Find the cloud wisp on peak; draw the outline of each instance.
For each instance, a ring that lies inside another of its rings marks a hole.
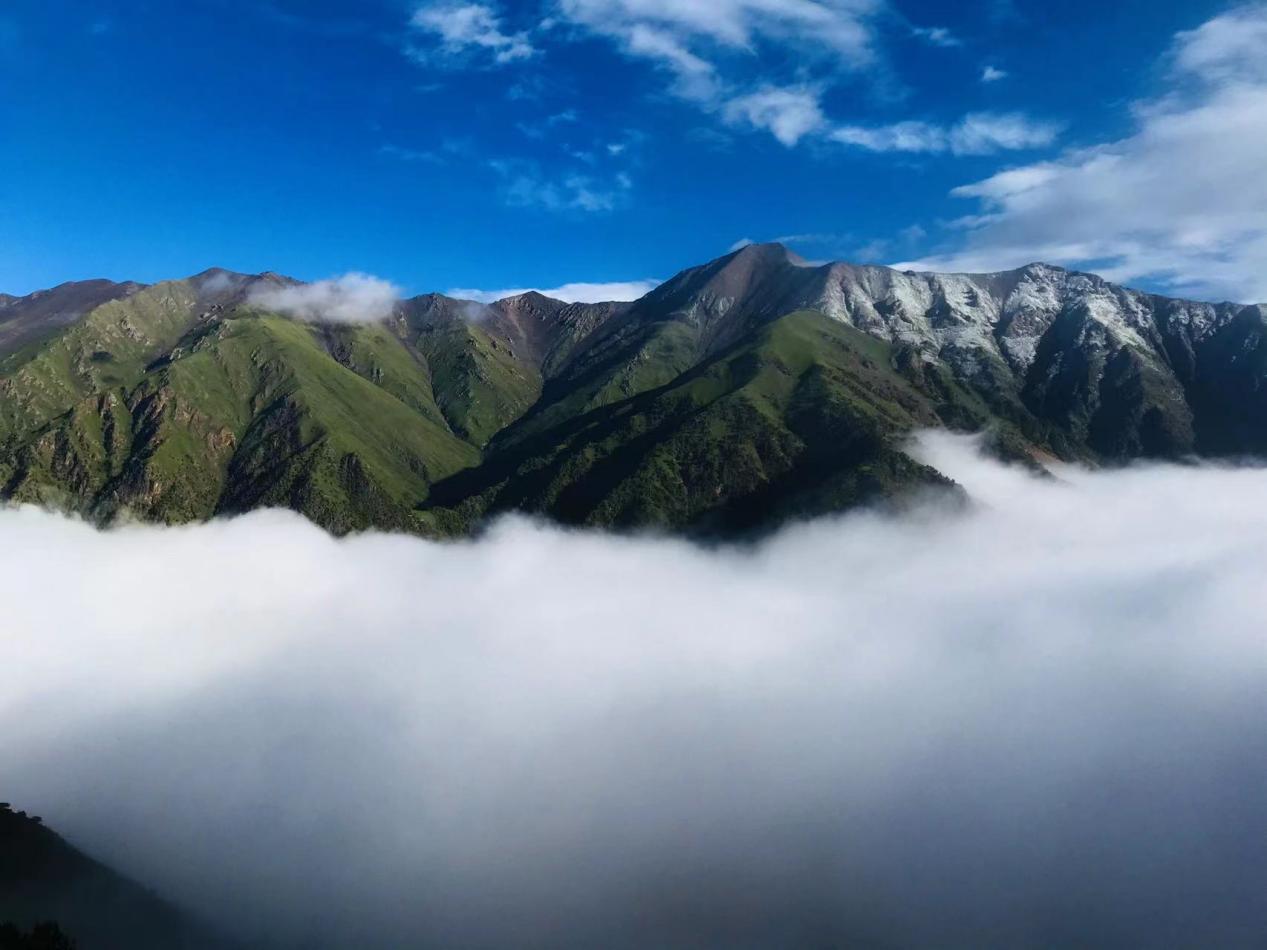
[[[388,281],[363,273],[349,273],[338,277],[309,283],[280,286],[260,286],[251,292],[248,303],[257,307],[307,321],[328,321],[342,323],[373,323],[389,317],[401,296],[401,289]]]

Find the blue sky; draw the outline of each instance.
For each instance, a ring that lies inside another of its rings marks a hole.
[[[151,281],[219,266],[317,279],[355,270],[375,274],[410,291],[511,289],[616,282],[626,286],[570,289],[572,297],[629,295],[643,282],[717,256],[741,240],[785,240],[805,257],[974,270],[1000,269],[1038,259],[1092,268],[1137,285],[1207,297],[1267,298],[1267,5],[1195,0],[962,0],[325,0],[117,0],[9,0],[0,10],[0,289],[12,293],[93,276]]]

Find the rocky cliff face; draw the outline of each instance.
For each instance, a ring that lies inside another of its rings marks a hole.
[[[1214,304],[1172,299],[1116,286],[1096,276],[1041,264],[993,274],[932,274],[835,263],[812,267],[778,245],[754,245],[713,263],[683,272],[635,306],[635,312],[679,319],[700,327],[708,348],[722,348],[756,324],[795,310],[815,310],[892,344],[915,351],[923,361],[944,365],[1005,415],[1035,431],[1048,427],[1062,454],[1102,456],[1115,459],[1143,455],[1259,453],[1267,449],[1260,421],[1267,410],[1262,376],[1265,311],[1263,305]]]

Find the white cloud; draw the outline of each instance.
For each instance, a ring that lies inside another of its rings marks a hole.
[[[820,70],[827,78],[844,70],[857,71],[875,62],[873,19],[886,7],[881,0],[586,0],[558,0],[560,20],[614,41],[626,54],[652,62],[673,76],[672,92],[712,112],[721,112],[728,121],[742,120],[757,128],[768,129],[786,144],[793,144],[814,127],[818,98],[805,90],[779,89],[775,82],[753,89],[748,76],[766,48],[795,52],[802,67],[809,68],[816,60],[829,64]],[[773,65],[764,74],[773,74]]]
[[[556,0],[551,15],[537,25],[541,31],[565,28],[604,37],[627,55],[651,62],[672,76],[671,92],[730,124],[768,132],[788,148],[831,128],[820,104],[824,89],[844,72],[856,72],[875,65],[877,24],[889,10],[886,0]],[[911,120],[881,127],[843,125],[832,134],[835,140],[879,151],[949,152],[960,156],[1050,143],[1056,128],[1018,115],[970,115],[950,129]],[[440,34],[445,51],[455,54],[474,47],[494,50],[500,62],[535,53],[526,34],[506,34],[493,7],[476,3],[443,2],[423,6],[414,14],[414,26]],[[960,42],[946,27],[915,27],[913,34],[936,46],[958,46]],[[534,203],[550,206],[568,203],[555,191],[545,190]],[[524,123],[520,129],[532,137],[543,137],[544,128]],[[778,64],[790,57],[798,64],[794,72]],[[1001,77],[1001,71],[987,69],[984,82]],[[532,190],[525,181],[519,192]],[[773,80],[782,71],[786,81]]]
[[[574,124],[579,121],[579,114],[574,109],[568,109],[561,112],[547,116],[539,121],[535,122],[520,121],[515,126],[526,136],[533,139],[543,139],[561,125]]]
[[[389,282],[363,273],[350,273],[339,277],[306,284],[258,287],[251,292],[248,302],[255,307],[305,320],[356,323],[374,322],[390,316],[400,297],[400,288]]]
[[[1018,150],[1046,146],[1052,143],[1060,130],[1060,124],[1033,120],[1019,113],[1000,114],[974,113],[966,116],[949,131],[949,149],[956,155],[981,155],[1003,150]]]
[[[635,281],[613,282],[574,282],[551,288],[536,287],[492,290],[457,288],[445,292],[448,296],[485,303],[490,303],[531,292],[541,293],[545,296],[571,303],[594,303],[614,301],[630,301],[637,300],[660,284],[659,280],[648,279]]]
[[[847,125],[836,128],[829,134],[829,138],[838,143],[860,147],[871,151],[884,152],[892,151],[907,152],[943,152],[947,146],[947,136],[944,129],[929,123],[917,121],[904,121],[888,125],[871,127]]]
[[[713,65],[691,52],[669,32],[638,23],[630,26],[622,38],[627,51],[636,56],[652,59],[675,74],[674,91],[684,98],[707,102],[717,97],[719,93],[719,83]]]
[[[1173,54],[1175,68],[1210,82],[1234,83],[1248,81],[1267,84],[1267,5],[1252,2],[1209,20],[1196,29],[1178,34]]]
[[[935,46],[946,48],[960,47],[962,43],[947,27],[917,27],[912,30],[915,36]]]
[[[489,164],[503,180],[503,191],[507,204],[513,207],[538,208],[554,212],[575,212],[596,213],[613,211],[627,201],[633,182],[626,173],[618,173],[608,176],[574,173],[552,176],[544,174],[534,162],[496,160]]]
[[[750,53],[762,40],[829,51],[837,63],[853,69],[869,64],[874,59],[872,19],[885,5],[879,0],[658,0],[559,0],[558,9],[565,20],[622,42],[629,52],[662,60],[672,70],[696,71],[704,61],[700,54],[720,48]]]
[[[491,53],[495,62],[502,64],[529,58],[536,53],[526,33],[508,33],[504,31],[501,18],[492,5],[456,0],[438,0],[422,4],[414,10],[410,23],[416,30],[437,36],[445,55],[459,55],[474,50],[481,50]],[[419,52],[418,57],[426,59],[426,52]]]
[[[986,65],[983,70],[979,80],[984,83],[990,83],[1002,80],[1008,76],[1007,72],[991,65]]]
[[[784,146],[794,146],[805,136],[821,129],[826,122],[819,104],[817,91],[809,88],[781,88],[766,86],[752,93],[733,99],[726,104],[724,114],[728,122],[769,130]]]
[[[1264,614],[1267,610],[1267,472],[1158,467],[1094,474],[1072,469],[1045,483],[965,457],[956,442],[934,441],[924,456],[957,476],[982,504],[958,515],[927,507],[899,520],[870,515],[816,522],[740,550],[557,530],[521,521],[503,522],[477,543],[443,544],[373,534],[337,542],[294,516],[273,512],[186,529],[132,528],[106,533],[32,509],[0,511],[0,582],[6,662],[0,665],[0,733],[6,800],[39,813],[77,844],[259,945],[298,946],[1054,946],[1234,946],[1262,930],[1267,873],[1256,844],[1267,838]]]
[[[1137,129],[1126,138],[1068,152],[1059,159],[1008,170],[955,190],[955,195],[980,201],[977,213],[965,217],[958,246],[931,257],[901,265],[940,269],[997,270],[1035,260],[1091,267],[1117,281],[1151,280],[1167,286],[1172,292],[1249,301],[1267,300],[1267,61],[1257,37],[1267,34],[1267,5],[1257,4],[1236,9],[1176,38],[1172,54],[1172,90],[1164,97],[1136,104]]]
[[[946,127],[919,121],[906,121],[884,126],[841,126],[829,132],[829,138],[837,142],[879,152],[941,153],[948,152],[955,155],[984,155],[1006,150],[1028,149],[1049,145],[1054,141],[1060,129],[1057,123],[1035,120],[1018,113],[971,113],[952,126]]]

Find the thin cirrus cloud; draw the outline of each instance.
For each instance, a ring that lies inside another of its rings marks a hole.
[[[531,293],[539,293],[547,297],[571,303],[627,302],[636,300],[644,296],[660,284],[659,280],[647,279],[632,281],[604,282],[573,282],[550,288],[532,287],[486,290],[470,288],[455,288],[446,292],[446,296],[483,303],[490,303]]]
[[[258,287],[249,294],[248,302],[253,306],[302,320],[348,323],[369,323],[383,320],[391,315],[401,295],[400,288],[389,282],[365,273],[349,273],[339,277],[303,284]]]
[[[986,155],[1001,151],[1031,149],[1053,144],[1062,127],[1054,122],[1034,120],[1021,113],[971,113],[952,126],[947,127],[920,121],[908,121],[882,126],[840,126],[827,135],[832,141],[876,152],[949,153],[955,155]]]
[[[1163,96],[1134,104],[1135,132],[1124,138],[1069,151],[1055,159],[1013,168],[954,189],[953,196],[976,202],[975,211],[964,216],[946,249],[923,259],[898,265],[941,270],[994,271],[1032,260],[1090,267],[1116,281],[1150,280],[1178,293],[1251,302],[1267,301],[1267,117],[1267,58],[1261,54],[1267,31],[1267,3],[1254,3],[1231,10],[1175,37],[1168,58],[1170,87]]]
[[[913,29],[913,34],[917,37],[934,46],[945,48],[953,48],[962,46],[962,42],[947,27],[917,27]]]
[[[441,0],[416,7],[409,24],[416,32],[434,37],[442,56],[455,57],[474,52],[486,54],[495,63],[504,64],[532,57],[537,53],[526,32],[511,33],[504,30],[502,19],[494,7],[482,3],[462,2],[458,0]],[[432,55],[418,46],[409,46],[408,51],[411,56],[421,61],[431,61]]]
[[[678,3],[647,3],[643,0],[560,0],[557,13],[568,23],[615,41],[627,54],[651,60],[676,76],[680,92],[694,98],[709,98],[729,82],[723,76],[726,54],[750,55],[765,44],[804,49],[828,57],[836,67],[859,69],[875,61],[874,21],[886,6],[879,0],[840,0],[828,3],[811,0],[688,0]]]
[[[796,526],[758,544],[725,548],[503,521],[475,541],[446,544],[375,534],[336,540],[287,511],[177,528],[134,526],[108,531],[33,508],[0,510],[0,584],[6,649],[23,662],[0,664],[0,735],[6,799],[38,813],[86,851],[228,929],[247,946],[616,947],[937,946],[1240,946],[1267,927],[1267,864],[1257,843],[1267,839],[1264,593],[1267,472],[1156,465],[1103,473],[1069,469],[1046,481],[979,459],[961,439],[929,438],[916,455],[957,480],[979,504],[945,509],[933,501],[904,517],[863,513]],[[146,578],[146,610],[117,593]]]
[[[572,172],[560,174],[547,174],[534,162],[498,159],[487,163],[501,179],[504,199],[510,207],[535,208],[553,212],[599,213],[612,211],[624,204],[633,188],[633,181],[627,173],[603,174]]]
[[[812,138],[826,138],[875,151],[909,151],[972,155],[1051,144],[1059,127],[1016,115],[970,115],[948,128],[912,120],[879,127],[834,124],[823,109],[823,93],[844,74],[855,74],[879,62],[879,31],[889,6],[881,0],[715,0],[649,4],[642,0],[558,0],[548,17],[533,26],[538,38],[593,35],[613,43],[626,56],[653,64],[669,77],[669,91],[731,126],[767,132],[787,148]],[[435,35],[441,52],[456,55],[474,51],[488,53],[495,62],[505,64],[537,53],[527,32],[509,33],[497,8],[487,4],[432,2],[416,8],[412,24]],[[770,79],[755,85],[751,79],[754,62],[765,76],[778,77],[775,61],[791,52],[800,65],[795,82]],[[910,32],[930,45],[953,48],[962,44],[946,27],[912,27]],[[986,71],[983,82],[1003,77],[1002,71]],[[547,198],[543,204],[567,204]]]

